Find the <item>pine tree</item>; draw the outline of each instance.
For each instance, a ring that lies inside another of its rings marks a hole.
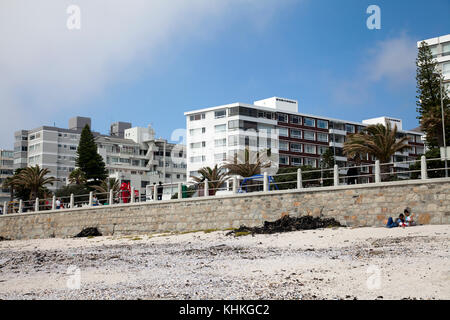
[[[97,151],[97,147],[95,143],[94,138],[88,125],[83,128],[81,135],[78,147],[77,149],[76,166],[80,168],[85,174],[87,180],[90,180],[90,184],[97,184],[104,180],[107,176],[107,172],[105,168],[105,164],[102,157]]]
[[[426,134],[426,140],[428,147],[433,148],[443,146],[442,122],[441,109],[441,88],[440,81],[442,76],[436,68],[437,62],[433,59],[431,51],[426,42],[421,42],[418,52],[418,56],[416,60],[417,72],[416,78],[417,82],[417,111],[419,115],[417,118],[420,122],[422,129]],[[450,122],[450,108],[449,106],[450,100],[446,94],[443,101],[445,118],[444,119],[446,128],[449,128]],[[446,130],[446,136],[447,142],[450,137],[450,130]]]

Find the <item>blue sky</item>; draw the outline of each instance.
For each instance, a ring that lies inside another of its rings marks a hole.
[[[200,0],[193,6],[178,8],[155,7],[146,15],[130,10],[119,27],[98,19],[88,20],[95,14],[106,13],[86,2],[73,0],[81,9],[81,30],[68,33],[64,30],[54,33],[54,26],[40,28],[40,20],[36,20],[34,27],[22,27],[17,19],[9,21],[18,32],[15,38],[10,38],[11,51],[0,56],[0,65],[10,66],[11,75],[0,80],[9,90],[0,91],[2,114],[11,113],[12,123],[5,116],[0,119],[0,147],[12,148],[13,138],[12,130],[35,127],[45,124],[66,127],[69,118],[78,115],[91,117],[94,130],[107,134],[111,121],[128,121],[137,126],[153,125],[158,136],[169,138],[174,129],[185,127],[184,111],[235,102],[248,102],[273,96],[298,99],[300,112],[358,121],[368,118],[386,115],[404,119],[404,128],[409,129],[417,126],[415,74],[416,41],[450,33],[450,4],[448,0],[413,1],[397,0],[393,1],[333,0],[241,1],[227,0],[219,5],[206,5]],[[376,3],[381,9],[381,30],[369,30],[366,26],[366,7]],[[63,5],[55,9],[50,2],[47,9],[56,24],[66,18]],[[111,4],[110,20],[121,14],[127,2],[118,0]],[[17,8],[11,1],[8,16],[27,15],[27,6]],[[39,38],[29,44],[16,42],[21,36],[25,39]],[[14,46],[27,50],[31,56],[13,51]],[[12,64],[12,59],[25,61],[18,66]],[[7,22],[3,22],[3,27],[10,27]],[[71,43],[80,48],[74,50]]]

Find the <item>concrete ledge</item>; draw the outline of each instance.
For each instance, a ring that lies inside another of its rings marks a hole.
[[[192,202],[216,200],[253,197],[258,197],[272,195],[297,194],[309,193],[328,192],[343,190],[360,190],[387,187],[403,186],[422,185],[435,184],[450,183],[450,178],[436,178],[423,180],[419,179],[411,180],[386,182],[354,185],[346,185],[323,187],[306,188],[285,190],[276,190],[265,192],[241,193],[226,195],[200,197],[179,199],[166,200],[142,202],[101,206],[74,208],[54,210],[48,210],[36,212],[17,213],[0,215],[0,219],[8,217],[18,217],[28,215],[35,215],[59,213],[68,213],[80,211],[105,210],[116,208],[123,208],[147,206],[156,206],[170,204],[176,204],[186,202]]]
[[[437,179],[400,181],[358,185],[344,185],[336,187],[308,188],[297,190],[285,190],[244,194],[236,194],[129,204],[123,204],[14,214],[0,215],[0,236],[11,239],[22,239],[56,237],[72,237],[87,227],[97,227],[103,235],[122,235],[170,232],[181,232],[197,230],[237,228],[241,225],[253,226],[260,225],[265,221],[273,221],[285,215],[299,216],[306,215],[336,218],[342,224],[348,226],[383,226],[389,216],[396,217],[407,206],[411,207],[416,221],[420,224],[450,224],[450,178]]]

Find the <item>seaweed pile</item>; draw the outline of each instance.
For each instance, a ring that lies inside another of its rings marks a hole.
[[[321,228],[334,227],[340,227],[341,225],[338,221],[333,218],[324,218],[308,216],[295,217],[291,217],[287,215],[273,222],[265,221],[263,227],[249,227],[243,226],[226,234],[229,235],[246,232],[254,234],[269,234],[287,232],[302,230],[309,230]]]

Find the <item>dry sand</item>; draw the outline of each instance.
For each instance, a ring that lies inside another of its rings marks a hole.
[[[160,235],[127,237],[123,236],[70,239],[47,239],[0,242],[0,299],[355,299],[450,299],[450,259],[449,249],[450,225],[429,225],[407,228],[342,228],[302,231],[279,234],[234,237],[226,235],[225,231],[207,233],[201,232],[177,235]],[[68,284],[76,287],[77,274],[75,268],[79,269],[80,288],[68,288]]]

